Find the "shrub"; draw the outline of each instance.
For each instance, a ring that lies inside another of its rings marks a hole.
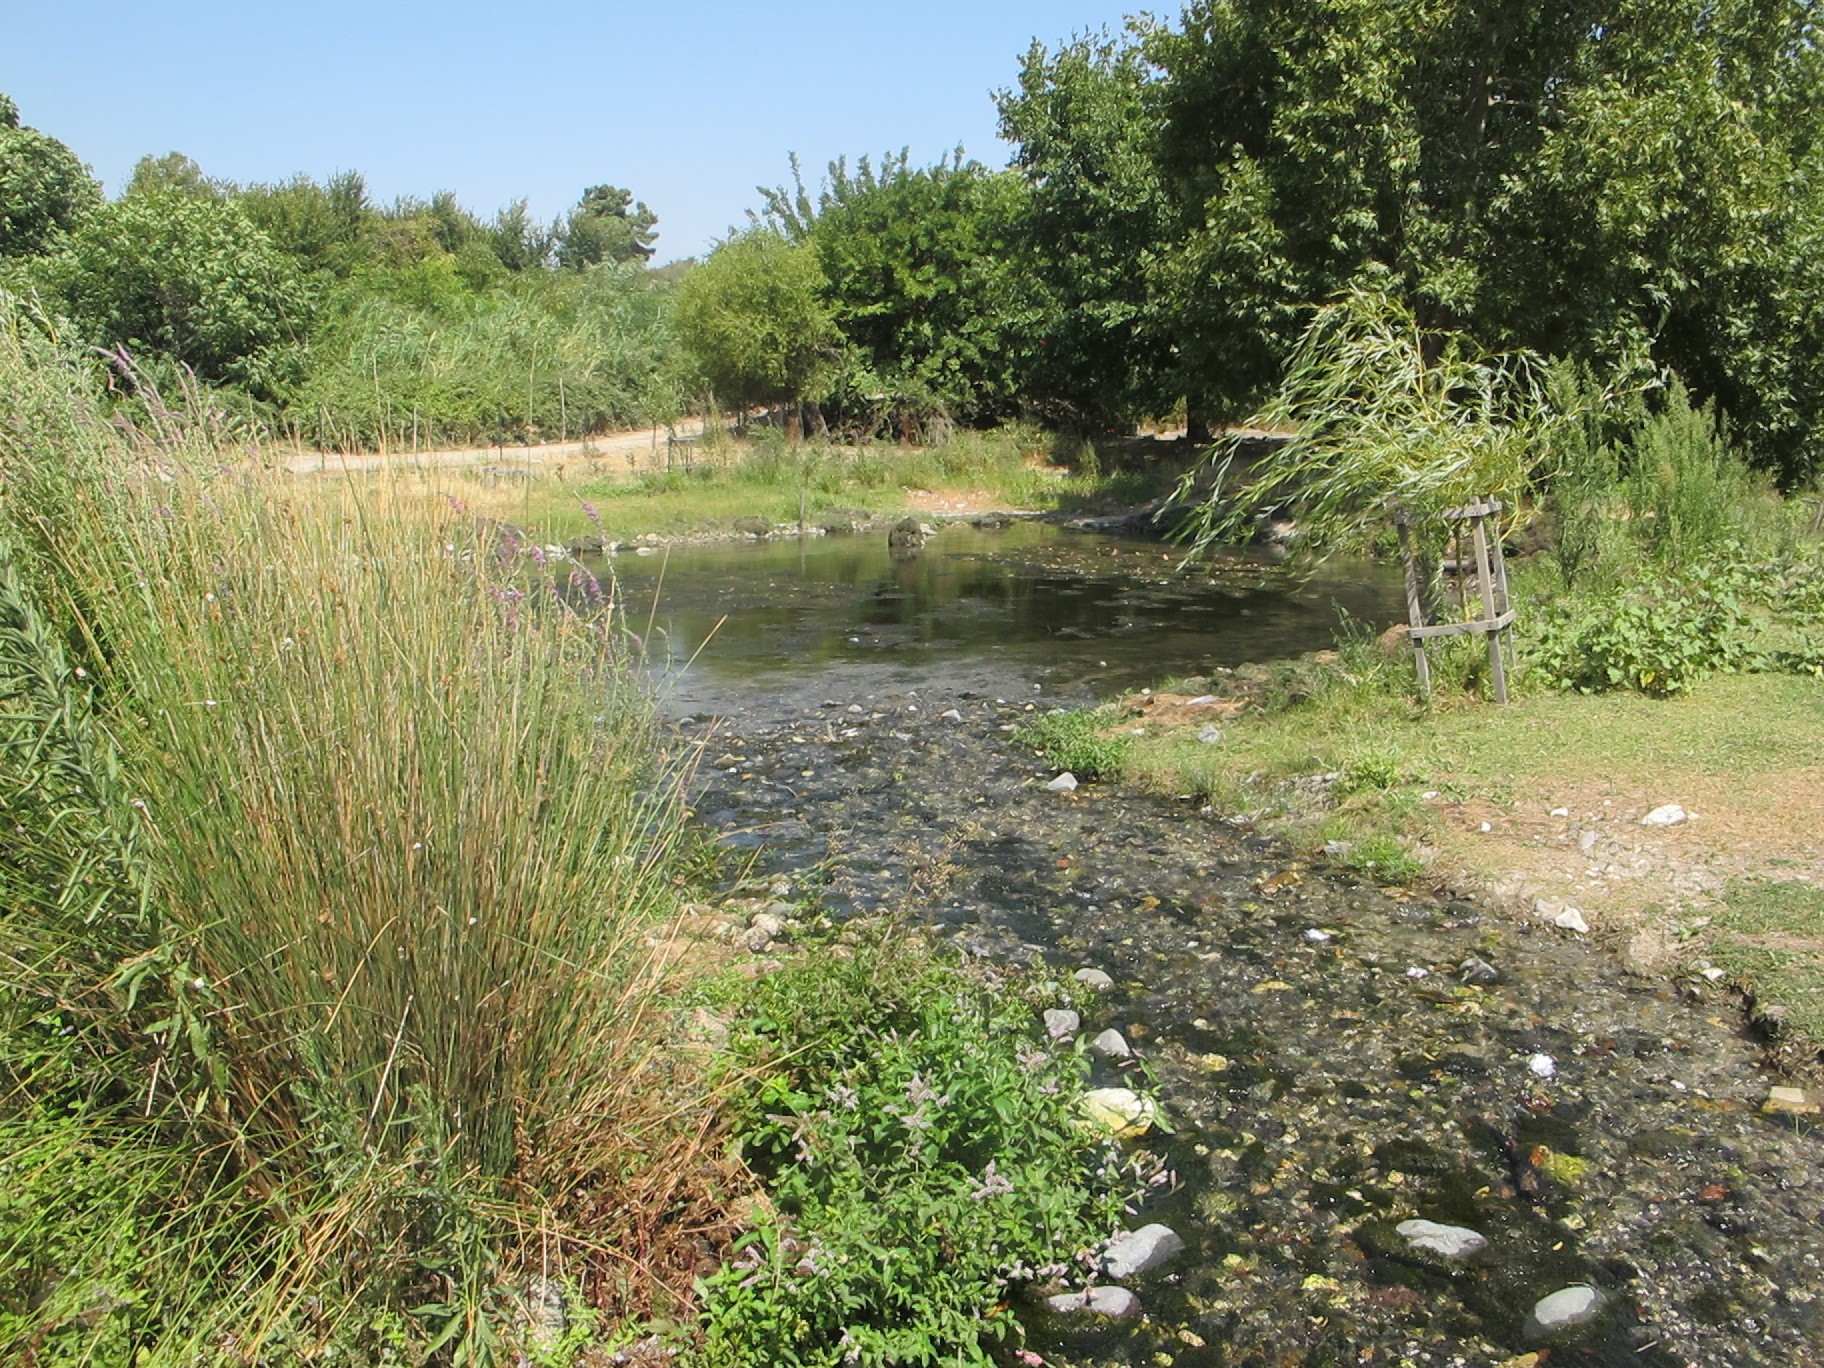
[[[1744,606],[1734,587],[1721,577],[1701,568],[1659,587],[1624,589],[1601,595],[1563,600],[1547,606],[1538,619],[1530,654],[1535,667],[1552,686],[1589,693],[1631,688],[1657,697],[1684,691],[1707,675],[1746,662]]]
[[[1051,1004],[966,975],[891,934],[844,959],[818,954],[768,979],[730,1044],[735,1058],[757,1071],[739,1124],[743,1154],[769,1181],[775,1206],[706,1288],[705,1368],[865,1363],[989,1365],[992,1345],[1017,1333],[1007,1296],[1021,1282],[1083,1270],[1082,1257],[1119,1225],[1123,1206],[1144,1191],[1148,1160],[1130,1161],[1077,1124],[1077,1100],[1087,1076],[1086,1059],[1075,1047],[1036,1038],[1037,1008]]]

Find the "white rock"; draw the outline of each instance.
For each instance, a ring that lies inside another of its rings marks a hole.
[[[1555,1062],[1551,1056],[1541,1053],[1536,1053],[1528,1060],[1528,1067],[1532,1074],[1542,1079],[1549,1079],[1555,1076],[1556,1072]]]
[[[1492,825],[1488,822],[1485,821],[1480,823],[1479,830],[1483,833],[1488,833],[1492,832]]]
[[[1332,939],[1331,933],[1319,928],[1308,928],[1304,933],[1305,939],[1314,943],[1324,943]]]
[[[1117,1279],[1129,1279],[1164,1266],[1185,1249],[1185,1242],[1170,1228],[1162,1224],[1150,1224],[1138,1230],[1121,1234],[1111,1241],[1103,1255],[1103,1269],[1107,1276]]]
[[[1677,804],[1667,804],[1656,808],[1641,819],[1641,825],[1655,827],[1667,827],[1680,824],[1689,820],[1689,815],[1683,807]]]
[[[1075,1034],[1080,1026],[1080,1018],[1077,1012],[1067,1009],[1046,1009],[1043,1015],[1044,1024],[1048,1035],[1053,1039],[1065,1039]]]
[[[1104,1059],[1111,1060],[1125,1059],[1131,1057],[1131,1048],[1122,1033],[1112,1027],[1098,1034],[1090,1043],[1089,1048],[1091,1052]]]
[[[1574,1285],[1548,1295],[1536,1303],[1531,1316],[1531,1328],[1539,1333],[1550,1334],[1585,1324],[1594,1319],[1600,1307],[1601,1299],[1596,1289],[1587,1285]]]
[[[1553,919],[1553,924],[1559,928],[1569,930],[1577,934],[1588,934],[1589,928],[1580,910],[1572,906],[1565,906]]]
[[[1396,1230],[1408,1243],[1411,1248],[1434,1254],[1452,1261],[1466,1259],[1487,1246],[1488,1240],[1477,1231],[1463,1227],[1446,1225],[1423,1219],[1409,1219],[1396,1226]]]
[[[1207,725],[1197,733],[1197,739],[1200,743],[1208,745],[1218,744],[1224,739],[1221,729],[1213,725]]]
[[[1405,972],[1408,979],[1418,980],[1423,979],[1429,976],[1429,970],[1420,967],[1414,966],[1408,968]]]
[[[1075,981],[1088,987],[1097,992],[1109,992],[1114,986],[1114,982],[1108,974],[1099,969],[1087,967],[1077,971],[1073,976]]]
[[[1063,1314],[1087,1313],[1115,1318],[1132,1318],[1140,1313],[1141,1305],[1137,1296],[1127,1289],[1110,1286],[1096,1286],[1084,1292],[1059,1294],[1044,1299],[1046,1307],[1054,1313]]]
[[[1072,772],[1064,771],[1047,785],[1047,789],[1052,792],[1064,793],[1073,792],[1079,787],[1078,781]]]
[[[1579,834],[1578,843],[1580,851],[1586,853],[1593,849],[1598,839],[1598,833],[1593,829],[1586,829]]]
[[[959,722],[962,720],[962,715],[958,709],[951,709],[944,712],[939,716],[944,720]]]
[[[1550,810],[1549,816],[1561,818],[1570,816],[1570,809],[1562,807],[1557,807]]]

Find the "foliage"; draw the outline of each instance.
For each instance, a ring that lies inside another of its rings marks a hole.
[[[0,328],[0,466],[0,818],[0,915],[10,966],[0,997],[0,1131],[9,1143],[8,1197],[0,1203],[0,1354],[45,1362],[287,1362],[337,1343],[366,1357],[382,1337],[412,1359],[483,1363],[513,1337],[513,1286],[527,1265],[573,1279],[611,1312],[651,1305],[702,1186],[693,1156],[710,1127],[707,1099],[668,1039],[649,931],[673,912],[681,797],[611,617],[591,606],[610,591],[583,579],[559,595],[535,552],[446,506],[431,516],[396,490],[316,503],[239,465],[236,432],[197,400],[148,401],[144,428],[102,411],[87,361],[9,315]],[[651,1251],[646,1265],[598,1254],[615,1246]]]
[[[313,348],[308,376],[290,397],[289,418],[301,435],[322,447],[417,446],[472,441],[557,439],[676,417],[684,408],[679,362],[669,326],[666,298],[633,267],[607,266],[579,275],[530,272],[511,287],[470,288],[447,256],[403,270],[367,273],[330,294]]]
[[[681,342],[714,394],[738,408],[814,398],[818,378],[833,358],[838,337],[822,296],[825,282],[814,253],[767,228],[754,228],[725,241],[677,285],[674,322]]]
[[[849,346],[852,369],[832,391],[844,415],[865,432],[924,409],[976,423],[1008,414],[1018,394],[1017,341],[1011,332],[1024,304],[1021,273],[1013,266],[1010,238],[1026,204],[1022,181],[964,160],[960,149],[948,162],[912,170],[904,153],[884,157],[878,170],[863,156],[852,173],[845,160],[834,161],[815,205],[793,158],[794,188],[762,189],[767,221],[789,240],[811,246],[824,273],[833,320]]]
[[[1113,723],[1112,718],[1100,710],[1056,710],[1033,717],[1015,732],[1015,740],[1036,750],[1051,764],[1082,778],[1118,775],[1130,744],[1125,737],[1103,735]]]
[[[1557,601],[1529,620],[1529,659],[1552,686],[1588,693],[1620,688],[1661,696],[1681,692],[1711,674],[1744,661],[1744,605],[1732,586],[1717,580],[1703,566],[1658,588],[1645,586]]]
[[[577,271],[604,262],[616,264],[643,263],[652,256],[657,218],[643,203],[632,203],[632,192],[610,185],[588,187],[564,224],[557,250],[558,264]]]
[[[1218,478],[1182,531],[1194,550],[1250,533],[1256,513],[1285,506],[1295,512],[1303,544],[1322,549],[1361,541],[1386,516],[1390,501],[1410,513],[1421,532],[1431,532],[1444,509],[1491,495],[1513,510],[1535,481],[1534,451],[1547,444],[1552,420],[1537,361],[1528,355],[1489,355],[1462,335],[1423,329],[1395,296],[1356,290],[1317,311],[1287,366],[1286,378],[1249,424],[1289,436],[1243,472],[1235,488],[1228,483],[1246,439],[1239,435],[1215,450]],[[1180,497],[1197,497],[1197,471],[1181,485]]]
[[[1082,1271],[1084,1257],[1119,1224],[1123,1205],[1143,1191],[1142,1166],[1077,1124],[1077,1099],[1089,1071],[1075,1046],[1042,1041],[1034,1026],[1042,1000],[945,966],[895,932],[836,956],[826,951],[766,979],[730,1043],[734,1056],[757,1071],[739,1126],[743,1154],[769,1181],[774,1206],[705,1288],[706,1338],[699,1361],[711,1368],[739,1365],[992,1364],[994,1345],[1016,1334],[1007,1294],[1020,1283]]]
[[[146,348],[189,367],[207,381],[237,383],[258,397],[275,398],[298,374],[314,296],[294,261],[276,248],[236,204],[175,189],[158,189],[106,204],[89,214],[42,271],[50,290],[89,341],[108,348]]]
[[[1122,427],[1137,417],[1172,407],[1169,365],[1175,339],[1148,287],[1147,272],[1166,232],[1166,192],[1154,154],[1154,74],[1142,47],[1103,35],[1074,38],[1052,54],[1036,42],[1023,58],[1018,87],[998,95],[1002,136],[1016,145],[1015,165],[1029,186],[1028,207],[1020,222],[1015,261],[1040,290],[1016,326],[1025,340],[1021,362],[1025,397],[1060,419],[1097,431]]]
[[[17,106],[0,93],[0,258],[30,256],[50,249],[61,235],[70,231],[101,202],[100,186],[66,145],[34,129],[20,126]]]

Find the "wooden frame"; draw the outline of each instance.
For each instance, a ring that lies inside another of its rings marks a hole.
[[[1498,526],[1491,537],[1487,520],[1498,516],[1504,506],[1496,499],[1486,498],[1443,512],[1442,517],[1452,525],[1459,605],[1465,615],[1464,621],[1427,624],[1424,619],[1424,594],[1426,575],[1411,529],[1412,515],[1396,507],[1392,515],[1399,534],[1408,608],[1408,636],[1415,654],[1415,664],[1422,694],[1430,698],[1430,674],[1425,641],[1470,633],[1487,635],[1493,693],[1498,703],[1506,704],[1508,659],[1512,649],[1511,628],[1516,616],[1510,600],[1505,562]],[[1466,532],[1472,544],[1481,617],[1468,618],[1469,604],[1463,545]]]

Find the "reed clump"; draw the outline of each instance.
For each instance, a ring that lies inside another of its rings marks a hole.
[[[136,424],[106,404],[105,387],[135,384],[124,357],[108,373],[0,302],[0,821],[0,1152],[0,1355],[54,1362],[490,1361],[561,1295],[565,1324],[674,1309],[716,1218],[713,1098],[672,1049],[665,944],[685,861],[681,762],[667,755],[624,650],[609,585],[557,575],[511,533],[375,483],[336,501],[296,498],[199,394],[143,395]]]

